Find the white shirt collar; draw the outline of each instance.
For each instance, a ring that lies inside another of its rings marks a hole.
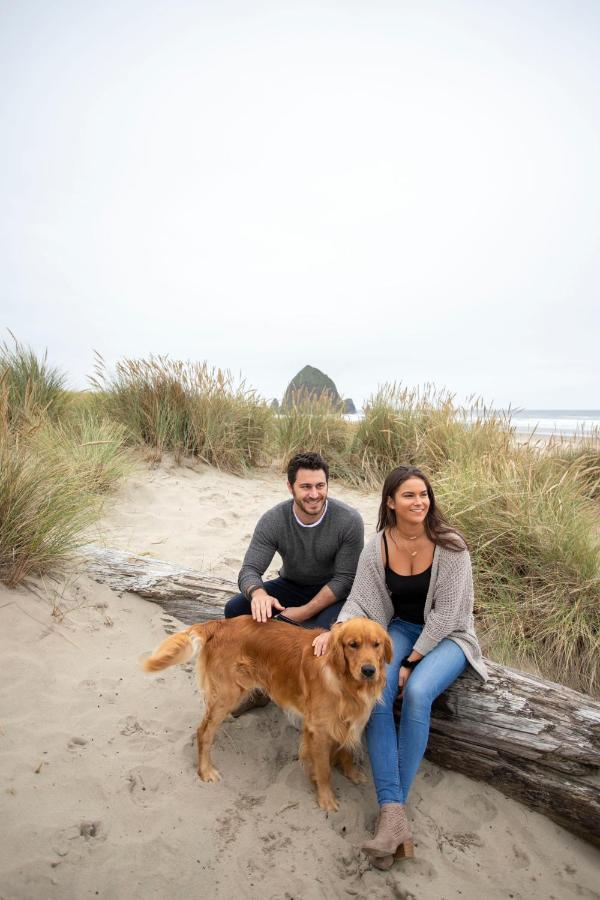
[[[294,501],[292,508],[294,517],[299,525],[304,528],[312,528],[318,526],[322,521],[327,511],[328,503],[328,498],[326,500],[323,512],[320,518],[315,522],[310,524],[306,524],[301,521],[296,514],[294,505]]]

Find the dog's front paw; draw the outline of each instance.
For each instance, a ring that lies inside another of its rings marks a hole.
[[[205,782],[211,782],[216,783],[221,781],[221,776],[218,770],[213,766],[207,766],[209,767],[199,768],[198,770],[198,774],[201,780]]]
[[[318,792],[318,802],[319,806],[323,811],[332,812],[338,811],[339,805],[332,790]]]

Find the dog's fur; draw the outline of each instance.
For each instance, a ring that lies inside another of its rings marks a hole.
[[[333,627],[328,653],[321,657],[314,656],[312,641],[323,630],[310,630],[274,620],[258,624],[249,616],[194,625],[166,639],[141,666],[147,671],[157,671],[188,660],[199,650],[197,665],[198,679],[205,701],[205,716],[197,731],[198,757],[198,774],[203,781],[218,781],[221,777],[209,758],[217,728],[250,689],[261,688],[281,707],[303,717],[300,756],[316,786],[319,806],[325,810],[336,810],[338,805],[331,787],[331,763],[337,763],[348,778],[356,783],[364,782],[364,776],[354,765],[352,752],[385,685],[385,663],[392,659],[392,645],[387,632],[378,624],[366,618],[354,619]]]

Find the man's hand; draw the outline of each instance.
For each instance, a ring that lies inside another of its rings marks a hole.
[[[412,669],[405,667],[401,667],[399,671],[399,696],[402,697],[403,695],[404,689],[411,674]]]
[[[314,649],[314,655],[318,657],[324,655],[328,649],[331,636],[331,631],[327,631],[321,634],[320,634],[313,640],[312,645]]]
[[[251,611],[254,620],[258,622],[265,622],[272,617],[272,611],[273,607],[278,611],[283,611],[284,608],[277,599],[271,596],[263,588],[259,588],[253,592],[251,599]]]
[[[310,612],[307,612],[306,607],[302,606],[297,607],[292,607],[282,608],[281,611],[282,615],[291,622],[298,624],[300,624],[310,618]]]

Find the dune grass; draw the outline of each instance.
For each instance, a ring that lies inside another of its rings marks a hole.
[[[352,479],[352,469],[348,451],[352,437],[353,429],[343,416],[343,405],[335,400],[327,393],[318,395],[305,390],[299,390],[292,393],[288,403],[282,407],[276,421],[276,437],[278,450],[281,455],[283,472],[287,469],[287,462],[295,454],[307,451],[318,452],[329,462],[331,477]]]
[[[229,372],[209,368],[206,364],[174,361],[166,357],[152,357],[148,360],[122,360],[117,365],[114,375],[109,375],[101,359],[92,383],[98,392],[98,401],[111,418],[125,426],[131,443],[149,446],[158,460],[165,450],[174,451],[177,457],[188,453],[218,468],[240,474],[250,467],[270,459],[273,415],[268,404],[242,382],[236,383]]]
[[[417,465],[435,474],[451,462],[467,459],[472,456],[493,459],[510,455],[514,444],[514,431],[509,418],[490,411],[475,397],[467,406],[457,406],[452,395],[429,384],[421,389],[411,389],[395,384],[385,384],[365,404],[364,417],[358,425],[351,449],[354,470],[360,480],[371,486],[380,486],[387,473],[398,465]]]
[[[540,465],[547,469],[561,474],[567,472],[572,478],[578,482],[583,493],[592,500],[600,501],[600,432],[596,428],[593,432],[579,436],[573,441],[562,439],[556,439],[552,441],[540,457]]]
[[[131,471],[133,461],[125,448],[126,430],[123,426],[89,409],[78,409],[75,413],[59,421],[46,421],[30,435],[29,441],[32,450],[45,460],[64,465],[74,477],[79,479],[89,493],[95,495],[104,494],[111,490],[117,482]]]
[[[473,457],[466,463],[453,463],[437,474],[435,484],[439,501],[449,517],[464,532],[472,547],[479,627],[490,655],[496,660],[514,665],[534,663],[545,676],[596,695],[600,690],[599,652],[600,648],[600,551],[597,506],[582,495],[581,488],[571,472],[555,473],[539,465],[538,455],[524,447],[510,458],[491,462]]]
[[[0,580],[11,586],[21,583],[29,576],[49,572],[82,542],[85,529],[96,520],[101,510],[99,499],[127,470],[127,460],[123,452],[123,428],[117,424],[101,420],[81,411],[75,415],[68,413],[68,396],[64,389],[65,378],[58,370],[48,367],[45,359],[39,360],[32,351],[15,341],[15,348],[2,348],[0,359],[4,367],[0,381]]]
[[[10,421],[18,427],[22,421],[31,422],[36,420],[42,415],[56,419],[66,407],[67,393],[65,389],[66,377],[60,370],[48,364],[47,355],[39,358],[32,349],[22,344],[11,334],[12,344],[4,340],[0,345],[0,383],[6,393],[5,399],[6,413]]]

